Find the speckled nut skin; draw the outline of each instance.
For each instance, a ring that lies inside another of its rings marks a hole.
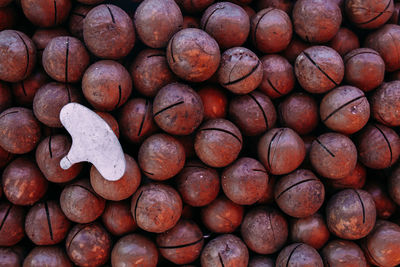
[[[288,223],[281,213],[276,209],[266,206],[259,206],[261,207],[252,208],[246,215],[241,226],[241,234],[244,241],[251,251],[261,254],[271,254],[279,251],[286,242],[288,235]]]
[[[72,263],[62,248],[57,246],[49,246],[47,247],[39,246],[32,249],[26,257],[23,262],[23,267],[40,267],[44,266],[49,267],[73,267]]]
[[[363,188],[363,190],[367,191],[372,197],[376,206],[377,218],[383,219],[387,219],[391,217],[395,212],[397,207],[395,203],[389,196],[387,189],[387,183],[383,183],[380,179],[369,179]]]
[[[49,78],[44,71],[38,70],[33,72],[30,76],[18,83],[13,83],[12,88],[12,93],[14,97],[14,101],[20,106],[31,107],[33,102],[34,97],[38,89],[43,86],[49,82]],[[0,87],[2,87],[1,82]]]
[[[204,248],[201,255],[201,266],[206,267],[220,266],[224,266],[247,267],[249,259],[249,254],[248,250],[246,246],[240,238],[231,234],[225,234],[217,237],[210,241]]]
[[[103,111],[110,111],[120,107],[127,101],[132,91],[132,80],[130,74],[123,65],[115,61],[109,60],[101,60],[91,65],[86,71],[82,79],[82,90],[85,97],[94,108]]]
[[[129,155],[125,154],[126,165],[126,169],[124,174],[119,180],[115,181],[109,181],[104,178],[93,165],[91,168],[90,173],[90,182],[94,190],[98,195],[107,200],[118,201],[125,199],[131,196],[136,191],[140,184],[141,179],[141,175],[140,170],[135,160]]]
[[[195,143],[194,145],[196,154],[202,162],[212,167],[224,167],[230,164],[237,158],[242,146],[242,136],[239,129],[234,124],[227,120],[223,119],[213,119],[204,123],[198,130],[195,139]]]
[[[72,83],[80,81],[83,74],[89,64],[89,54],[81,41],[75,37],[65,36],[53,38],[48,44],[45,49],[42,56],[42,64],[47,74],[52,78],[59,82]]]
[[[297,58],[295,64],[295,73],[298,81],[303,89],[311,93],[324,93],[338,86],[342,82],[344,75],[344,64],[342,58],[336,51],[329,47],[325,46],[313,46],[303,51]]]
[[[244,207],[240,205],[236,204],[227,198],[223,195],[221,195],[208,205],[202,208],[201,213],[201,218],[204,225],[210,230],[215,233],[231,233],[235,231],[241,224],[244,212]]]
[[[362,267],[367,266],[367,263],[363,252],[359,246],[355,243],[350,241],[344,240],[332,240],[321,250],[321,255],[326,266],[338,267],[339,266],[358,266]]]
[[[67,104],[72,102],[81,103],[82,101],[82,97],[80,91],[75,87],[68,84],[55,82],[51,82],[44,85],[38,89],[34,97],[33,102],[33,111],[36,118],[41,122],[47,126],[57,128],[63,127],[60,120],[60,112],[63,107]]]
[[[375,120],[390,127],[400,126],[400,81],[396,80],[395,81],[389,82],[383,84],[373,93],[371,98],[372,114]]]
[[[133,87],[140,93],[148,97],[154,97],[161,88],[166,85],[176,81],[176,77],[175,76],[170,69],[168,65],[165,52],[161,50],[150,49],[143,50],[136,56],[129,69],[133,82]]]
[[[203,234],[199,227],[193,222],[188,220],[181,220],[171,229],[161,234],[157,235],[156,242],[160,252],[164,258],[176,264],[187,264],[192,262],[199,257],[204,243]]]
[[[310,160],[313,167],[317,173],[324,177],[332,179],[340,179],[349,175],[355,168],[357,161],[357,151],[356,147],[350,138],[342,134],[336,133],[326,133],[321,135],[313,141],[310,152]]]
[[[335,50],[343,57],[348,53],[353,50],[360,48],[360,44],[358,36],[352,31],[347,28],[343,27],[341,27],[338,31],[336,35],[328,42],[329,46]]]
[[[12,161],[5,169],[2,176],[2,185],[4,194],[9,201],[16,205],[20,205],[24,206],[28,205],[32,205],[42,198],[46,193],[48,185],[47,181],[42,174],[34,161],[24,157],[20,157]]]
[[[25,236],[24,225],[25,216],[25,212],[23,207],[11,204],[3,201],[0,205],[0,218],[3,223],[0,228],[0,246],[12,246],[16,244]]]
[[[287,59],[279,55],[267,55],[263,57],[262,56],[261,60],[263,67],[263,79],[259,87],[259,90],[264,93],[268,96],[273,99],[280,97],[289,93],[294,87],[296,79],[294,73],[293,66],[289,63]]]
[[[93,7],[94,6],[80,5],[76,5],[74,9],[71,12],[68,23],[68,28],[70,33],[77,38],[81,40],[83,40],[83,28],[84,20],[89,12]]]
[[[305,41],[313,43],[323,43],[329,41],[335,36],[339,29],[342,21],[342,14],[339,6],[334,1],[314,0],[298,0],[294,5],[292,13],[293,19],[294,31]]]
[[[400,25],[388,24],[383,26],[377,30],[368,35],[364,42],[364,46],[372,49],[378,52],[384,61],[386,71],[391,72],[395,71],[400,69],[400,54],[396,54],[396,50],[400,43]]]
[[[290,238],[292,242],[299,242],[304,243],[318,250],[318,249],[322,248],[329,239],[330,233],[327,227],[324,217],[320,213],[316,213],[308,217],[297,219],[292,219],[290,222]]]
[[[165,134],[155,134],[146,139],[142,144],[139,150],[138,158],[138,162],[141,169],[146,176],[154,180],[166,180],[176,175],[183,168],[185,161],[185,153],[183,145],[173,137]]]
[[[318,110],[318,104],[316,100],[310,95],[302,92],[291,94],[283,100],[280,104],[278,108],[280,121],[283,126],[293,129],[297,133],[301,135],[307,134],[313,131],[317,126],[319,121]]]
[[[138,234],[131,234],[123,237],[117,241],[112,250],[111,256],[111,260],[112,266],[132,266],[133,263],[139,263],[145,267],[156,267],[158,262],[159,257],[157,248],[153,241],[146,237],[142,235]]]
[[[258,145],[258,153],[259,159],[263,164],[268,172],[275,175],[280,175],[289,173],[295,170],[304,160],[306,152],[303,140],[300,137],[296,132],[289,128],[273,128],[264,134],[260,139]]]
[[[11,92],[10,88],[6,83],[0,82],[0,112],[2,112],[6,109],[11,107],[13,101]]]
[[[167,47],[167,60],[170,67],[176,75],[185,80],[192,82],[201,82],[210,78],[217,70],[219,66],[221,57],[218,43],[208,34],[200,29],[192,28],[187,28],[176,33],[170,40]]]
[[[398,167],[394,169],[390,175],[388,181],[388,188],[387,186],[390,195],[393,201],[398,205],[400,205],[400,168]]]
[[[63,23],[68,17],[72,4],[70,0],[46,0],[38,2],[33,0],[21,0],[21,6],[25,16],[31,22],[37,26],[47,28],[56,26]]]
[[[358,189],[346,189],[337,193],[330,198],[326,207],[326,215],[327,225],[331,233],[342,239],[355,240],[365,237],[374,227],[376,218],[376,210],[374,201],[371,195],[366,191]]]
[[[322,259],[317,250],[306,244],[302,243],[294,243],[288,246],[287,246],[280,251],[276,260],[275,267],[281,267],[288,266],[286,267],[299,266],[308,266],[323,267],[324,265]]]
[[[167,133],[175,135],[186,135],[190,134],[199,126],[203,119],[204,113],[203,105],[200,97],[192,88],[187,85],[179,83],[172,83],[161,88],[158,92],[153,102],[153,116],[157,125]]]
[[[273,259],[265,256],[254,256],[250,259],[248,267],[274,267],[275,265],[275,263]]]
[[[274,127],[277,117],[276,111],[274,105],[268,96],[258,91],[254,91],[244,96],[237,96],[231,99],[229,106],[229,116],[232,120],[239,128],[244,135],[249,136],[257,136]]]
[[[78,224],[73,227],[69,233],[66,239],[66,247],[67,253],[69,257],[76,265],[84,267],[89,267],[102,266],[106,263],[110,256],[111,248],[111,238],[108,232],[98,223],[94,223],[90,224]]]
[[[344,178],[338,179],[331,179],[327,181],[327,184],[335,189],[348,189],[346,188],[360,189],[364,186],[366,179],[366,169],[363,165],[358,162],[357,163],[354,169],[349,175]]]
[[[310,43],[307,43],[295,35],[293,35],[292,40],[284,51],[282,51],[282,55],[292,64],[293,64],[300,53],[312,45],[308,44]]]
[[[256,89],[262,81],[263,77],[263,67],[257,55],[247,48],[241,47],[235,47],[227,50],[222,54],[221,63],[217,74],[220,85],[232,92],[236,94],[246,94]]]
[[[364,127],[368,121],[370,116],[370,105],[363,91],[353,86],[341,86],[332,90],[326,94],[320,103],[319,111],[322,122],[329,128],[334,131],[345,134],[352,134],[358,131]]]
[[[307,217],[317,212],[324,202],[325,196],[325,191],[323,183],[309,170],[299,169],[279,179],[276,184],[274,192],[275,200],[277,204],[283,212],[292,217],[299,218]]]
[[[218,173],[215,169],[207,167],[207,166],[199,162],[195,161],[188,161],[185,165],[181,172],[177,175],[176,180],[177,188],[182,198],[183,202],[189,204],[190,206],[197,207],[208,205],[210,203],[216,198],[219,192],[220,188],[220,182]]]
[[[366,92],[373,90],[377,87],[383,82],[385,73],[385,63],[381,57],[378,52],[369,48],[361,48],[353,50],[344,56],[345,70],[345,81],[350,84]]]
[[[228,105],[228,101],[226,91],[222,88],[216,85],[207,85],[198,90],[197,92],[201,99],[203,104],[204,110],[204,120],[219,118],[225,118],[227,113]]]
[[[357,138],[357,142],[356,143],[360,162],[364,164],[366,167],[374,169],[383,169],[389,167],[395,163],[399,157],[400,153],[400,146],[399,148],[400,139],[397,133],[392,129],[383,125],[377,124],[369,124],[361,131]]]
[[[8,82],[18,82],[28,77],[31,73],[35,65],[36,61],[36,48],[32,40],[25,34],[19,31],[11,30],[5,30],[0,32],[0,80]]]
[[[46,201],[44,202],[35,204],[29,211],[26,216],[25,223],[25,231],[27,235],[32,242],[37,245],[53,245],[61,242],[66,236],[70,227],[70,222],[63,213],[58,203],[54,201]]]
[[[378,266],[398,266],[400,263],[400,256],[398,252],[398,248],[400,245],[400,227],[396,224],[392,222],[383,220],[378,220],[374,228],[371,232],[365,239],[362,245],[366,257],[369,263]]]
[[[111,234],[116,236],[120,236],[125,235],[136,230],[137,229],[137,225],[133,218],[132,214],[130,210],[130,201],[121,201],[117,202],[111,201],[106,202],[106,207],[102,215],[102,223]]]
[[[293,31],[293,27],[290,18],[287,13],[279,9],[273,8],[269,8],[258,11],[251,19],[251,38],[252,42],[257,49],[264,53],[275,53],[279,52],[283,50],[287,47],[291,40]]]
[[[268,175],[263,165],[258,161],[252,158],[243,157],[233,163],[222,172],[221,181],[222,188],[226,196],[235,203],[241,205],[251,205],[258,201],[262,196],[268,185]]]
[[[204,12],[201,19],[201,28],[213,37],[219,45],[221,49],[224,49],[241,46],[246,40],[249,34],[250,28],[250,19],[246,12],[241,6],[228,2],[218,2],[208,7]]]
[[[84,21],[83,30],[84,41],[91,53],[100,58],[111,59],[118,59],[126,56],[132,49],[135,43],[135,31],[132,20],[125,11],[114,5],[108,4],[104,4],[95,7],[88,13]]]
[[[378,28],[387,22],[391,18],[394,8],[394,0],[385,0],[375,1],[369,0],[365,1],[357,0],[349,0],[345,2],[345,9],[347,17],[350,21],[358,27],[364,29],[373,29]]]
[[[79,223],[88,223],[93,221],[100,217],[104,210],[105,206],[105,200],[97,195],[91,186],[88,179],[81,179],[71,184],[66,186],[61,193],[60,198],[60,205],[63,212],[67,217],[71,221]]]
[[[182,28],[183,18],[181,11],[174,0],[144,0],[135,11],[134,20],[135,26],[139,37],[144,44],[152,48],[160,48],[165,47],[173,35]]]

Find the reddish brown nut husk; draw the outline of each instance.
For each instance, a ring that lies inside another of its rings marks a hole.
[[[102,220],[103,224],[109,232],[113,235],[117,236],[121,236],[132,232],[137,229],[137,225],[133,218],[132,214],[130,210],[130,201],[118,201],[120,202],[107,201],[105,209],[102,215]]]
[[[302,243],[294,243],[282,249],[278,255],[276,262],[276,266],[290,266],[299,264],[301,266],[307,266],[324,267],[322,259],[317,250],[306,244]]]
[[[355,243],[350,241],[344,240],[333,240],[328,243],[323,249],[321,255],[323,258],[325,265],[330,266],[368,266],[363,252],[359,246]]]
[[[381,85],[373,94],[371,98],[372,114],[375,120],[390,127],[395,127],[400,125],[400,81],[396,81],[388,82]]]
[[[53,27],[62,23],[66,20],[69,14],[72,5],[71,0],[43,0],[38,2],[31,0],[21,0],[20,3],[25,16],[34,24],[41,27]]]
[[[0,246],[12,246],[18,243],[24,237],[25,233],[24,228],[25,212],[23,207],[11,204],[3,201],[0,205],[0,217],[2,224],[0,228]]]
[[[359,37],[352,31],[347,28],[343,27],[341,27],[333,38],[329,41],[329,46],[335,50],[343,57],[348,53],[353,50],[358,49],[360,46]]]
[[[55,246],[39,246],[32,249],[26,257],[23,262],[23,267],[44,267],[42,266],[51,267],[73,267],[72,263],[62,248]]]
[[[358,27],[364,29],[373,29],[378,28],[387,22],[391,18],[394,8],[394,0],[375,1],[367,0],[368,1],[350,0],[345,1],[345,9],[348,19]]]

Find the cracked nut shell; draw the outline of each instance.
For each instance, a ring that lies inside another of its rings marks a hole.
[[[317,250],[306,244],[302,243],[294,243],[282,249],[278,255],[276,261],[276,266],[297,266],[295,265],[304,266],[308,266],[323,267],[324,265],[321,257]]]
[[[371,97],[372,115],[374,119],[383,124],[387,126],[392,127],[400,126],[400,81],[396,81],[388,82],[381,85],[378,89],[374,91]]]
[[[350,21],[358,27],[364,29],[373,29],[378,28],[387,22],[391,18],[394,8],[394,0],[373,1],[375,0],[346,0],[345,3],[345,9],[347,17]]]
[[[113,235],[117,236],[121,236],[127,234],[136,230],[137,229],[137,225],[133,218],[130,208],[130,201],[121,201],[117,202],[111,201],[106,202],[106,206],[101,218],[103,224],[108,231]]]
[[[18,243],[25,236],[24,225],[25,216],[25,212],[23,207],[11,204],[3,201],[0,205],[0,218],[2,223],[0,227],[0,246],[12,246]]]

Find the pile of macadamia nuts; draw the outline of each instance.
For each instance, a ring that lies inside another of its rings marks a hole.
[[[400,265],[400,27],[400,1],[387,0],[90,0],[0,0],[0,266],[9,267],[129,266],[281,267],[356,267],[371,266],[392,267]],[[126,158],[126,172],[119,181],[108,181],[92,164],[81,162],[64,171],[59,162],[70,151],[72,140],[60,121],[60,110],[71,101],[84,105],[104,119],[119,139]]]

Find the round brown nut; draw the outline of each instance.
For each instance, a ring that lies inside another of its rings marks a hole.
[[[273,8],[268,8],[259,11],[258,13],[251,18],[251,36],[252,42],[257,49],[264,53],[276,53],[284,50],[289,44],[291,40],[293,31],[293,27],[290,18],[287,13],[279,9]]]
[[[54,38],[62,36],[67,36],[69,35],[68,31],[64,28],[60,27],[56,27],[54,28],[40,28],[36,30],[32,37],[32,41],[33,41],[36,47],[37,51],[37,62],[38,64],[42,64],[42,57],[44,50],[50,41]]]
[[[69,17],[68,28],[70,33],[77,38],[78,38],[83,41],[83,28],[84,20],[89,12],[93,7],[94,6],[80,5],[76,5],[74,9],[73,8]]]
[[[323,259],[326,266],[368,266],[363,252],[359,246],[353,242],[344,240],[333,240],[328,243],[323,249],[321,255]]]
[[[210,241],[204,248],[201,255],[201,266],[205,267],[220,266],[224,266],[247,267],[249,259],[249,254],[248,250],[246,246],[241,239],[234,235],[230,234],[225,234],[217,237]]]
[[[148,238],[142,235],[138,234],[130,234],[132,235],[127,235],[118,240],[118,241],[114,246],[112,250],[111,256],[111,260],[112,266],[129,266],[134,263],[138,263],[143,266],[150,267],[156,267],[158,262],[159,257],[157,248],[155,244]]]
[[[364,29],[373,29],[378,28],[385,24],[391,17],[394,9],[394,0],[385,0],[377,1],[369,0],[365,1],[355,0],[346,0],[345,3],[345,9],[348,19],[358,27]]]
[[[258,201],[262,196],[268,185],[268,175],[263,165],[258,161],[252,158],[244,157],[239,159],[229,166],[230,167],[225,168],[222,174],[221,179],[222,188],[226,196],[235,203],[241,205],[251,205]]]
[[[321,135],[313,141],[310,152],[310,160],[313,167],[317,173],[324,177],[332,179],[339,179],[344,178],[350,174],[355,168],[357,161],[357,151],[356,147],[350,138],[342,134],[336,133],[326,133]]]
[[[71,224],[62,211],[58,203],[54,201],[44,201],[46,202],[36,204],[31,208],[26,216],[25,223],[25,231],[27,235],[32,242],[37,245],[53,245],[59,243],[64,240],[67,234]]]
[[[6,109],[11,107],[12,105],[12,97],[11,93],[10,88],[6,83],[0,82],[0,112],[2,112]]]
[[[263,57],[262,56],[261,60],[263,67],[263,79],[259,87],[259,90],[264,93],[271,98],[277,98],[287,94],[294,88],[295,82],[296,80],[292,65],[283,57],[279,55],[267,55]]]
[[[276,266],[291,266],[295,265],[302,266],[308,266],[323,267],[324,265],[321,257],[317,251],[312,247],[306,244],[302,243],[294,243],[282,249],[278,255],[276,262]]]
[[[201,213],[201,218],[204,225],[210,230],[215,233],[231,233],[237,229],[241,224],[244,212],[244,207],[240,205],[236,204],[227,198],[223,195],[221,195],[208,205],[202,208]]]
[[[291,241],[304,243],[318,250],[318,249],[322,248],[329,239],[330,233],[327,227],[324,217],[320,213],[316,213],[308,217],[297,219],[292,219],[290,222],[290,233]]]
[[[216,0],[175,0],[175,1],[179,6],[184,13],[189,13],[189,14],[202,12],[205,9],[212,4]]]
[[[185,151],[183,145],[173,137],[165,134],[155,134],[146,139],[142,144],[139,150],[138,158],[138,162],[141,169],[146,176],[154,180],[166,180],[178,174],[183,168],[185,161]]]
[[[15,101],[18,105],[28,107],[32,107],[34,97],[38,89],[40,88],[49,82],[49,77],[45,73],[45,72],[41,70],[37,70],[32,73],[29,77],[22,81],[17,83],[13,83],[12,87],[12,91]]]
[[[385,63],[379,54],[375,51],[369,48],[361,48],[350,51],[344,58],[345,68],[345,78],[346,82],[366,92],[373,90],[377,87],[383,82],[385,73]]]
[[[341,83],[344,76],[344,64],[342,58],[336,51],[329,47],[323,46],[313,46],[303,51],[297,58],[295,64],[295,73],[299,83],[303,89],[311,93],[324,93],[336,87]]]
[[[398,167],[391,172],[391,173],[388,180],[388,185],[387,187],[390,195],[394,202],[398,205],[400,205],[400,168]]]
[[[26,257],[23,262],[23,267],[40,267],[44,266],[49,267],[73,267],[72,263],[62,248],[55,246],[46,246],[48,247],[41,246],[37,246],[32,249]]]
[[[372,197],[374,201],[376,207],[377,217],[383,219],[387,219],[393,215],[395,213],[396,209],[396,205],[390,197],[386,188],[387,184],[377,179],[372,179],[367,181],[367,182],[363,188],[363,190],[367,191]]]
[[[240,46],[244,44],[249,34],[250,28],[250,19],[246,12],[241,6],[228,2],[218,2],[208,7],[204,12],[201,19],[201,28],[213,37],[217,42],[221,49],[225,49]]]
[[[378,52],[384,61],[386,71],[391,72],[400,69],[400,54],[398,54],[396,50],[400,43],[400,25],[388,24],[383,26],[377,30],[368,35],[365,41],[364,46],[372,49]]]
[[[141,175],[140,170],[136,162],[133,158],[126,154],[125,155],[126,167],[124,175],[120,179],[116,181],[110,181],[105,179],[98,171],[94,166],[91,167],[90,174],[90,182],[94,190],[98,195],[107,200],[118,201],[125,199],[131,196],[136,191],[140,184],[141,179]]]
[[[13,246],[15,247],[1,247],[0,250],[0,257],[2,261],[2,264],[6,267],[17,267],[21,266],[24,260],[23,249],[24,248],[17,246]],[[71,266],[65,266],[68,267],[73,267]]]
[[[326,209],[326,215],[327,225],[331,233],[332,233],[340,238],[354,240],[365,237],[374,227],[376,219],[376,210],[374,201],[371,195],[366,191],[358,189],[345,189],[332,196],[328,202]]]
[[[35,65],[36,61],[36,48],[32,40],[25,34],[21,32],[13,30],[5,30],[0,32],[0,63],[0,80],[8,82],[18,82],[28,77],[31,73]]]
[[[60,198],[60,205],[63,212],[69,220],[79,223],[87,223],[91,222],[95,220],[102,215],[105,207],[105,200],[97,195],[92,188],[88,179],[81,179],[71,184],[66,186],[61,193]]]
[[[360,44],[358,36],[353,32],[347,28],[343,27],[341,27],[338,31],[336,35],[329,41],[329,46],[335,50],[343,57],[348,53],[359,48]]]
[[[244,241],[251,251],[261,254],[271,254],[279,251],[286,242],[288,235],[288,223],[281,213],[276,209],[266,206],[259,206],[261,207],[252,208],[246,215],[241,226],[241,234]]]
[[[204,110],[204,120],[220,118],[225,118],[228,104],[228,100],[227,98],[226,91],[222,88],[216,85],[209,85],[203,87],[199,90],[197,92],[201,99],[203,104]]]
[[[361,131],[357,139],[357,146],[359,158],[360,162],[364,164],[366,167],[374,169],[383,169],[389,167],[395,163],[399,157],[400,153],[400,146],[399,148],[400,139],[397,133],[392,129],[383,125],[377,124],[369,124]]]
[[[363,128],[368,122],[370,115],[370,108],[369,103],[363,91],[353,86],[341,86],[334,89],[325,95],[320,104],[319,111],[322,122],[331,130],[345,134],[352,134]]]
[[[86,70],[82,79],[82,90],[85,97],[94,108],[103,111],[110,111],[118,108],[124,104],[128,99],[132,91],[132,80],[129,73],[123,65],[115,61],[109,60],[101,60],[93,64]]]
[[[12,246],[18,243],[24,237],[25,233],[24,228],[25,212],[23,207],[11,204],[3,201],[0,205],[0,218],[2,223],[0,227],[0,246]]]
[[[288,46],[287,47],[282,53],[283,56],[292,64],[294,63],[299,54],[309,47],[310,47],[310,44],[305,42],[301,39],[295,35],[293,35],[292,39]]]
[[[165,52],[161,50],[149,49],[144,49],[138,54],[132,63],[129,70],[132,77],[133,83],[134,88],[140,93],[148,97],[154,97],[161,88],[167,85],[176,81],[176,77],[175,76],[170,69],[168,65]]]
[[[138,227],[148,232],[159,233],[165,232],[175,226],[181,216],[182,210],[182,201],[178,192],[173,188],[171,186],[159,183],[150,183],[140,187],[132,197],[131,206],[131,211]]]
[[[258,145],[258,153],[259,159],[263,164],[268,172],[275,175],[280,175],[289,173],[297,169],[304,160],[306,152],[303,140],[300,137],[296,132],[289,128],[273,128],[264,134],[260,139]]]
[[[158,126],[166,132],[175,135],[186,135],[190,134],[199,126],[203,119],[204,113],[204,108],[200,96],[191,88],[185,84],[177,83],[172,83],[161,88],[154,99],[153,106],[153,117]]]
[[[242,146],[242,136],[238,128],[234,124],[227,120],[223,119],[213,119],[206,122],[198,129],[195,140],[195,152],[202,162],[212,167],[224,167],[230,164],[237,158]]]
[[[124,10],[112,4],[102,4],[92,9],[86,16],[83,27],[83,35],[85,43],[91,53],[98,57],[108,59],[118,59],[126,56],[132,49],[135,43],[135,31],[132,20]]]
[[[130,201],[118,201],[120,202],[107,201],[105,209],[102,215],[102,220],[103,224],[110,233],[116,236],[121,236],[132,232],[137,229],[137,225],[133,218],[132,214],[130,210]]]
[[[246,94],[256,89],[260,84],[263,78],[263,70],[261,62],[255,53],[248,49],[243,47],[234,47],[225,51],[222,55],[220,66],[217,74],[220,85],[236,94]]]
[[[75,87],[68,84],[64,83],[51,82],[46,84],[37,90],[33,100],[33,110],[34,114],[38,120],[47,126],[57,128],[61,128],[63,126],[60,120],[60,112],[63,107],[67,104],[73,102],[79,103],[82,102],[81,92]]]
[[[46,72],[49,76],[57,81],[67,83],[72,83],[80,81],[84,72],[89,64],[89,54],[81,41],[75,37],[65,36],[53,38],[48,44],[43,52],[42,61],[43,66]]]
[[[275,265],[275,261],[272,259],[268,257],[264,256],[255,256],[250,259],[248,267],[274,267]]]
[[[325,196],[325,191],[323,183],[309,170],[299,169],[279,179],[275,185],[275,200],[277,204],[283,212],[292,217],[298,218],[302,218],[310,216],[317,212],[324,202]]]
[[[46,193],[48,186],[47,180],[46,180],[34,161],[27,158],[21,157],[12,161],[5,169],[2,176],[2,183],[4,194],[9,201],[16,205],[32,205],[41,199]]]
[[[135,12],[134,19],[135,26],[139,37],[144,44],[153,48],[160,48],[165,47],[173,35],[182,28],[183,22],[183,17],[180,9],[174,0],[144,0],[138,7]]]
[[[111,248],[111,238],[108,232],[98,223],[94,223],[90,224],[78,224],[73,227],[70,231],[66,239],[66,247],[67,253],[69,257],[76,265],[84,267],[91,267],[102,266],[106,263],[110,256]]]
[[[364,186],[366,179],[366,169],[363,165],[358,162],[357,162],[356,166],[352,172],[349,175],[344,178],[338,179],[331,179],[327,181],[327,184],[335,189],[348,189],[346,188],[360,189]]]
[[[363,246],[364,252],[367,259],[371,264],[378,266],[398,266],[400,263],[400,256],[398,252],[398,248],[400,245],[400,227],[396,224],[392,222],[382,220],[378,220],[372,232],[368,235],[364,241]]]
[[[302,92],[298,93],[294,93],[285,98],[280,104],[278,108],[280,120],[282,125],[292,129],[301,135],[307,134],[313,131],[317,127],[319,119],[318,112],[318,104],[314,98],[310,95]]]
[[[199,227],[193,222],[188,220],[180,220],[173,228],[161,234],[157,235],[156,241],[161,254],[165,258],[170,261],[176,264],[187,264],[192,262],[198,258],[201,252],[204,243],[203,234]]]
[[[218,44],[212,37],[202,30],[194,28],[187,28],[176,33],[170,40],[167,47],[167,60],[170,67],[176,75],[185,80],[192,82],[201,82],[210,78],[217,70],[219,66],[221,57]]]
[[[293,19],[294,31],[305,41],[313,43],[323,43],[332,39],[338,31],[342,22],[342,14],[339,6],[334,1],[316,0],[298,0],[294,5],[292,13]]]
[[[374,91],[371,98],[372,114],[375,120],[390,127],[400,126],[400,81],[393,81],[382,84],[378,89]]]
[[[208,205],[210,203],[216,198],[219,192],[220,186],[220,182],[218,172],[214,169],[210,168],[199,162],[193,161],[188,161],[185,165],[181,172],[180,172],[176,178],[177,189],[182,197],[183,202],[189,204],[190,206],[197,207]]]
[[[38,26],[43,27],[53,27],[62,23],[66,20],[69,14],[72,5],[71,0],[45,0],[38,2],[34,0],[21,0],[20,3],[24,14],[29,21]]]
[[[275,125],[277,114],[274,105],[268,96],[258,91],[254,91],[244,96],[237,96],[231,99],[229,107],[229,115],[232,120],[239,128],[244,135],[249,136],[257,136],[274,127]]]

